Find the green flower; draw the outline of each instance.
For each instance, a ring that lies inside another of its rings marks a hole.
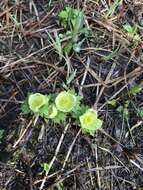
[[[50,105],[48,111],[48,118],[51,118],[52,119],[56,117],[58,113],[58,111],[55,105],[53,104],[54,105]]]
[[[83,131],[90,133],[91,135],[95,135],[94,134],[98,128],[99,129],[100,129],[102,125],[102,121],[101,120],[97,118],[97,112],[92,109],[88,109],[83,115],[81,115],[79,119],[80,119],[81,129],[82,127]]]
[[[48,100],[47,96],[43,95],[39,93],[34,93],[36,94],[31,94],[28,99],[28,103],[29,107],[32,111],[36,113],[39,112],[40,112],[40,108],[46,104],[47,104]]]
[[[60,93],[59,93],[55,100],[55,103],[58,110],[64,112],[69,112],[73,110],[76,104],[76,95],[73,94],[69,92],[64,91]]]
[[[48,118],[52,119],[55,118],[55,117],[58,113],[58,111],[55,105],[54,104],[48,105],[50,104],[47,104],[45,105],[41,108],[40,108],[39,112],[41,116],[42,117],[48,119]]]

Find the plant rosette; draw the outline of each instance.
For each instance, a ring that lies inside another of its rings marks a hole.
[[[61,91],[63,92],[59,93],[55,100],[55,103],[58,110],[62,112],[67,113],[73,111],[74,107],[75,108],[77,101],[77,96],[67,91]]]
[[[41,108],[45,105],[48,104],[49,100],[49,98],[47,96],[40,93],[37,93],[29,95],[28,99],[28,103],[30,110],[34,112],[35,113],[39,113]]]
[[[94,135],[96,131],[102,127],[102,120],[98,119],[97,117],[97,113],[96,111],[92,109],[88,109],[84,114],[79,117],[82,130],[84,131],[82,132],[90,133],[90,135]]]

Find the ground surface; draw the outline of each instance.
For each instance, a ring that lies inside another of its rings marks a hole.
[[[38,190],[44,178],[45,174],[41,166],[44,162],[49,164],[54,159],[51,170],[47,176],[43,189],[72,190],[90,190],[94,189],[101,190],[143,190],[143,119],[136,111],[143,106],[143,90],[133,95],[128,93],[129,89],[134,86],[141,83],[143,79],[143,60],[142,51],[143,45],[142,41],[143,29],[143,4],[142,0],[124,0],[112,9],[113,2],[110,0],[89,0],[81,1],[75,0],[71,1],[67,0],[52,1],[44,0],[1,0],[0,3],[0,113],[0,130],[4,130],[0,144],[0,189],[19,190]],[[94,137],[79,132],[79,128],[75,126],[69,121],[67,129],[61,125],[56,125],[51,122],[46,123],[41,119],[36,120],[33,116],[23,114],[20,109],[22,103],[30,92],[39,92],[44,93],[59,92],[64,89],[63,83],[66,83],[66,79],[69,73],[68,66],[70,66],[70,73],[77,72],[74,78],[71,82],[69,86],[75,89],[77,93],[83,96],[83,102],[97,109],[100,117],[104,121],[103,126],[103,131],[98,131]],[[54,48],[49,34],[54,37],[56,31],[62,33],[63,29],[59,24],[58,13],[66,6],[71,6],[77,9],[79,8],[84,10],[84,26],[91,32],[87,37],[80,35],[79,40],[84,39],[79,53],[72,52],[60,59],[58,54]],[[137,27],[137,32],[140,37],[139,41],[135,42],[132,38],[122,27],[127,22]],[[110,105],[114,103],[108,101],[114,99],[116,105]],[[59,142],[62,145],[58,148]]]

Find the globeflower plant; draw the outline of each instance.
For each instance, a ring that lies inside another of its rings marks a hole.
[[[88,109],[83,115],[81,115],[79,119],[80,119],[80,121],[81,127],[83,131],[92,134],[90,135],[95,135],[93,134],[97,131],[96,130],[101,128],[102,124],[102,120],[98,119],[97,116],[97,112],[92,109]]]
[[[48,104],[48,100],[46,96],[42,94],[38,93],[33,94],[29,95],[28,101],[29,107],[32,111],[36,113],[39,112],[40,108],[46,104],[47,102]]]
[[[30,94],[23,104],[22,109],[23,113],[29,113],[33,114],[38,115],[43,118],[46,122],[51,119],[54,123],[58,123],[60,124],[64,122],[65,124],[67,116],[68,118],[70,117],[73,124],[77,125],[81,128],[84,133],[89,133],[90,135],[94,135],[98,129],[99,130],[102,126],[102,122],[103,121],[98,118],[97,113],[94,109],[89,108],[89,106],[81,103],[81,97],[76,94],[74,90],[65,90],[57,94],[51,93],[53,94],[42,95],[44,94],[38,93],[34,93]]]
[[[64,92],[59,93],[55,100],[55,103],[58,110],[64,112],[69,112],[73,110],[76,104],[76,95],[73,94],[67,91],[62,91]]]

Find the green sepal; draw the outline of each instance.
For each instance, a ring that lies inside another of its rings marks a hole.
[[[20,108],[23,113],[26,114],[30,113],[31,111],[28,104],[28,98],[26,98],[26,100],[22,103],[21,108]]]

